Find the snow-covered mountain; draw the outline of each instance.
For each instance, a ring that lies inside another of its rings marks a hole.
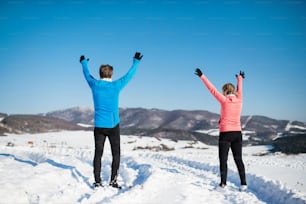
[[[143,136],[150,136],[160,138],[166,138],[174,140],[190,140],[201,141],[213,145],[217,144],[218,126],[219,115],[208,111],[198,110],[172,110],[172,111],[157,109],[131,108],[120,108],[120,114],[121,120],[120,124],[122,134],[127,134]],[[85,108],[76,107],[68,109],[59,110],[39,115],[33,115],[31,119],[29,115],[21,120],[21,116],[8,116],[4,114],[0,125],[0,133],[5,134],[5,132],[12,132],[16,133],[29,132],[33,133],[38,132],[46,132],[54,130],[88,129],[92,128],[94,111],[90,108]],[[278,120],[263,116],[242,116],[241,120],[243,129],[245,144],[260,144],[264,143],[269,144],[278,138],[289,136],[294,136],[299,135],[306,139],[306,124],[298,121]]]
[[[120,110],[121,124],[120,122],[122,128],[152,129],[171,129],[191,131],[202,130],[206,130],[218,128],[219,114],[201,110],[172,110],[172,111],[157,109],[131,108],[121,108]],[[306,124],[298,121],[280,120],[274,119],[264,116],[242,116],[241,120],[243,128],[248,131],[254,131],[260,134],[264,133],[265,134],[270,133],[271,136],[280,133],[290,132],[293,133],[304,133],[306,129]],[[45,115],[66,120],[70,122],[93,125],[93,116],[94,112],[93,109],[76,107],[74,108],[50,112]]]
[[[0,135],[4,135],[7,133],[15,133],[19,134],[28,133],[37,133],[54,131],[65,130],[80,130],[85,129],[75,124],[65,120],[57,118],[44,116],[40,115],[7,115],[0,119]]]
[[[196,136],[195,132],[213,136],[217,136],[218,128],[219,115],[208,111],[194,110],[195,111],[185,110],[175,110],[171,111],[156,109],[131,108],[120,109],[121,124],[120,124],[122,129],[128,133],[156,136],[159,137],[171,137],[172,133],[177,136],[179,131],[183,137],[185,136],[190,137],[189,134]],[[255,143],[258,141],[270,141],[279,137],[306,133],[306,124],[298,121],[278,120],[263,116],[242,116],[241,120],[245,136],[250,142]],[[46,115],[63,119],[76,123],[87,124],[93,124],[93,110],[86,108],[72,108],[69,109],[47,113]]]
[[[92,125],[93,123],[93,113],[94,115],[93,109],[84,107],[75,107],[71,108],[62,110],[58,110],[47,113],[44,115],[46,116],[63,119],[64,120],[77,124],[79,123],[84,124]]]

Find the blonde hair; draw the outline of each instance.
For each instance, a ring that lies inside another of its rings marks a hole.
[[[113,67],[111,65],[105,64],[107,65],[101,65],[100,68],[100,76],[101,80],[103,78],[112,78],[113,72]]]
[[[237,95],[237,91],[236,93],[235,86],[231,83],[227,83],[223,85],[222,90],[224,95],[234,94]]]

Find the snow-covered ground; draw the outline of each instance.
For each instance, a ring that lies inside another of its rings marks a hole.
[[[219,179],[218,151],[217,147],[189,141],[174,142],[169,140],[159,140],[148,137],[126,136],[121,137],[122,150],[119,183],[123,185],[123,189],[119,190],[107,186],[96,190],[92,189],[93,178],[92,171],[93,147],[93,132],[77,131],[73,132],[62,132],[28,135],[12,135],[0,138],[0,203],[53,203],[107,203],[122,204],[129,203],[133,204],[194,203],[290,203],[306,203],[306,154],[295,155],[273,154],[266,154],[269,147],[262,146],[254,147],[244,147],[243,151],[244,161],[246,168],[248,187],[248,192],[239,192],[239,179],[232,155],[229,155],[228,187],[222,190],[218,189]],[[103,157],[102,177],[106,186],[110,177],[111,159],[110,148],[107,141]],[[172,151],[156,151],[162,147],[167,147]]]

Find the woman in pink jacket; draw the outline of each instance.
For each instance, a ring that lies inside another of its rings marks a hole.
[[[219,138],[219,152],[220,172],[221,178],[220,187],[225,187],[227,179],[227,162],[229,149],[231,148],[236,165],[239,173],[241,184],[240,190],[243,191],[247,189],[245,174],[245,169],[244,164],[242,158],[242,135],[241,130],[240,117],[242,109],[242,81],[244,77],[244,72],[240,71],[240,75],[236,75],[237,81],[237,90],[235,90],[235,86],[230,83],[223,85],[222,90],[222,95],[206,77],[198,67],[195,71],[195,74],[199,76],[206,86],[211,93],[221,105],[221,110],[219,124],[219,129],[220,133]]]

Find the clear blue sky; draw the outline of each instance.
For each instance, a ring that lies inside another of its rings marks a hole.
[[[195,68],[200,67],[213,84],[220,90],[224,83],[229,82],[236,84],[235,74],[241,70],[245,70],[243,115],[263,115],[277,119],[297,120],[306,122],[306,2],[301,0],[264,0],[236,1],[190,0],[186,1],[172,0],[159,1],[141,0],[122,1],[42,0],[33,1],[5,0],[0,2],[0,58],[1,62],[0,77],[0,112],[11,114],[20,113],[40,113],[77,106],[92,107],[92,100],[90,90],[83,77],[79,60],[80,54],[90,58],[89,66],[92,74],[97,78],[100,64],[110,64],[114,66],[114,79],[119,78],[130,68],[135,51],[141,51],[144,56],[135,77],[123,91],[120,98],[120,107],[138,107],[167,109],[206,110],[219,113],[219,105],[206,89],[203,84],[194,73]]]

